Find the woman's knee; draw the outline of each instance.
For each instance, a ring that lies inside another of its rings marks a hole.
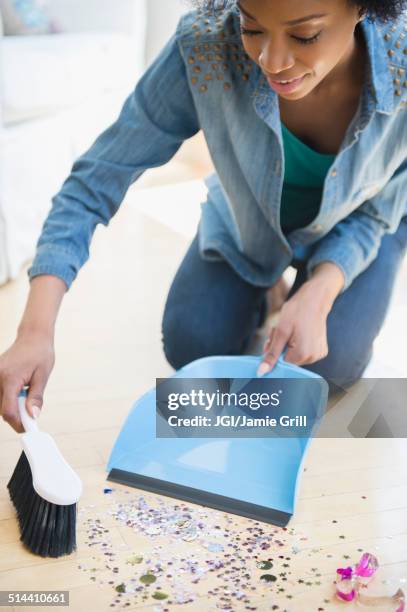
[[[168,361],[175,370],[197,359],[209,356],[235,353],[239,351],[239,339],[224,321],[218,330],[215,321],[207,321],[191,309],[178,307],[165,310],[162,323],[162,334],[163,350]]]
[[[165,311],[162,323],[162,340],[164,353],[171,366],[175,369],[179,369],[191,361],[203,356],[204,349],[199,326],[197,330],[193,330],[193,326],[188,323],[188,318],[187,313],[179,311],[169,313]]]

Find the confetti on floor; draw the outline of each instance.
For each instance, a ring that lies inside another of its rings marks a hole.
[[[170,611],[171,607],[205,601],[205,610],[276,610],[280,612],[296,612],[302,610],[301,599],[311,589],[318,589],[313,610],[327,610],[330,599],[326,599],[334,576],[322,576],[315,563],[316,555],[332,557],[320,548],[311,548],[308,536],[289,527],[281,528],[156,495],[119,488],[109,490],[110,505],[98,508],[94,506],[82,507],[79,512],[79,525],[86,535],[84,544],[92,549],[92,564],[81,564],[78,569],[88,573],[91,581],[112,591],[111,609],[139,606],[154,606],[154,612]],[[303,575],[298,575],[298,561],[302,561]],[[117,530],[119,530],[121,546],[117,544]],[[324,592],[320,591],[321,584],[326,587]],[[343,540],[343,535],[339,535],[338,542]]]

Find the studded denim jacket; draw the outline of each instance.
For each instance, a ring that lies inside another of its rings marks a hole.
[[[193,10],[180,20],[176,32],[143,76],[125,103],[118,118],[74,164],[71,173],[56,196],[39,240],[35,259],[29,271],[30,278],[45,273],[60,276],[69,287],[88,256],[90,241],[97,223],[107,224],[117,210],[129,187],[146,169],[163,164],[172,157],[183,141],[202,129],[217,172],[206,179],[208,198],[203,204],[199,232],[201,255],[208,260],[225,259],[248,282],[261,286],[271,286],[295,257],[305,260],[308,274],[322,261],[333,261],[345,275],[345,289],[374,260],[384,233],[395,231],[407,210],[407,15],[387,25],[364,20],[361,24],[368,51],[369,60],[359,106],[324,182],[320,211],[312,223],[285,236],[280,228],[280,205],[284,174],[284,159],[278,97],[270,88],[258,66],[248,58],[242,45],[237,12],[234,7],[216,16]]]

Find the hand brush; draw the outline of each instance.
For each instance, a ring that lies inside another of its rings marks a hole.
[[[76,549],[76,506],[82,491],[82,484],[78,476],[64,459],[52,437],[48,434],[40,431],[36,420],[30,417],[25,406],[27,391],[23,390],[18,399],[20,416],[25,432],[20,435],[23,450],[8,485],[11,500],[15,507],[20,528],[21,540],[30,551],[43,557],[58,557],[70,553]]]

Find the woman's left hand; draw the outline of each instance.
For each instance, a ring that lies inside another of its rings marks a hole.
[[[300,288],[282,307],[278,324],[273,329],[264,347],[264,353],[263,360],[258,370],[258,376],[263,375],[272,370],[284,349],[287,348],[285,361],[299,365],[311,364],[322,359],[328,355],[327,328],[327,318],[335,299],[343,285],[343,276],[339,269],[334,264],[324,263],[319,268],[314,276],[300,287]]]

